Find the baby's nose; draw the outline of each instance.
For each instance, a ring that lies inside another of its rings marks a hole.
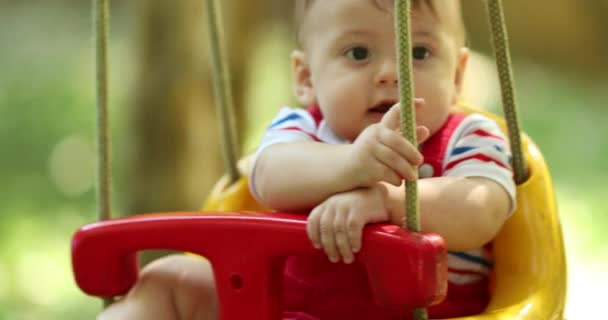
[[[386,61],[382,65],[378,71],[376,82],[382,85],[398,85],[398,74],[397,70],[396,63],[391,61]]]

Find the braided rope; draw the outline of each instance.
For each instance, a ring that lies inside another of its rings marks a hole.
[[[96,47],[96,74],[97,118],[98,156],[97,173],[98,221],[107,220],[111,219],[111,182],[110,143],[108,101],[108,63],[107,46],[109,35],[108,20],[109,22],[109,4],[108,0],[94,0],[93,11]],[[107,298],[103,300],[104,308],[110,305],[115,300],[112,298]]]
[[[399,94],[401,105],[400,127],[405,138],[413,144],[417,144],[415,117],[412,58],[411,27],[410,17],[411,17],[411,0],[395,0],[395,25],[397,41],[397,53]],[[417,178],[413,181],[405,181],[406,194],[405,205],[407,218],[403,228],[416,232],[420,232],[420,228]],[[425,308],[418,308],[413,311],[414,320],[427,320],[428,316]]]
[[[491,28],[497,67],[500,80],[504,113],[507,124],[510,144],[513,156],[513,165],[515,180],[517,184],[523,183],[527,178],[527,170],[522,147],[520,129],[516,103],[512,63],[509,51],[508,37],[502,0],[488,0],[488,10]]]
[[[411,53],[412,51],[410,23],[410,13],[411,5],[410,0],[400,0],[395,2],[396,21],[397,49],[399,80],[399,93],[401,112],[401,130],[405,138],[412,143],[415,144],[417,140],[415,127],[415,113],[413,93],[413,85],[412,58]],[[402,227],[416,232],[420,232],[420,224],[418,212],[417,185],[417,180],[412,181],[406,181],[406,224]]]
[[[96,74],[97,112],[98,150],[98,220],[107,220],[111,218],[111,184],[110,161],[110,147],[108,105],[108,62],[107,49],[109,9],[108,0],[95,0],[94,10],[96,39]]]
[[[236,138],[234,132],[235,124],[234,107],[227,64],[224,53],[224,44],[222,40],[222,27],[220,10],[216,0],[205,0],[206,12],[208,21],[209,45],[211,53],[213,72],[213,80],[216,102],[216,110],[217,110],[222,142],[224,163],[231,183],[235,182],[241,177],[237,167]]]

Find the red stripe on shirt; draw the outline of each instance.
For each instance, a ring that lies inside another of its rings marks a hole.
[[[315,122],[316,127],[318,130],[321,120],[322,122],[323,116],[319,106],[317,105],[316,105],[309,107],[307,110]]]
[[[456,160],[453,161],[447,164],[445,171],[449,170],[457,165],[462,162],[473,159],[479,160],[485,162],[493,162],[502,167],[508,170],[512,169],[503,163],[495,159],[485,155],[481,154],[476,154],[471,156]]]
[[[321,140],[316,136],[315,135],[308,132],[302,130],[301,128],[292,126],[293,127],[290,127],[280,128],[276,130],[289,131],[297,131],[306,134],[311,137],[311,138],[317,142],[321,142]]]
[[[504,138],[500,136],[496,135],[480,129],[478,129],[474,131],[466,135],[466,136],[473,135],[477,135],[483,137],[487,137],[494,138],[499,140],[504,141]]]

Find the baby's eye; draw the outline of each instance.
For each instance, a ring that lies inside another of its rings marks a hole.
[[[430,51],[426,48],[421,46],[417,46],[413,48],[413,58],[416,60],[423,60],[429,57],[430,53]]]
[[[369,49],[365,47],[357,46],[359,47],[354,47],[350,49],[345,53],[347,57],[357,61],[365,60],[365,59],[369,58],[370,54]]]

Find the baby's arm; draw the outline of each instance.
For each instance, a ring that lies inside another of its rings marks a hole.
[[[490,179],[481,177],[439,177],[419,180],[419,196],[422,231],[440,234],[446,241],[448,250],[455,251],[465,251],[481,247],[494,238],[508,217],[511,202],[510,197],[504,188],[496,182]],[[404,205],[405,193],[403,187],[387,186],[389,193],[387,203],[391,223],[402,225],[404,218]]]
[[[422,230],[437,233],[444,237],[450,250],[463,251],[480,247],[493,239],[504,223],[515,204],[515,186],[509,161],[510,155],[507,141],[497,124],[488,118],[478,115],[471,115],[464,120],[454,134],[454,144],[447,150],[443,165],[445,169],[441,177],[423,179],[419,180],[419,194]],[[391,222],[402,221],[405,195],[403,188],[389,186]]]
[[[305,141],[299,142],[280,143],[268,147],[258,156],[253,177],[254,185],[257,195],[263,203],[276,210],[288,210],[293,211],[310,209],[332,194],[354,188],[356,183],[352,177],[349,156],[350,145],[331,145],[317,142]]]
[[[414,179],[414,166],[422,162],[422,157],[416,148],[405,140],[396,130],[398,126],[399,109],[397,104],[385,115],[380,123],[367,127],[352,144],[334,145],[311,141],[302,141],[279,143],[268,146],[258,155],[252,176],[253,186],[259,199],[265,204],[277,210],[286,210],[293,211],[310,209],[334,194],[373,185],[380,181],[385,181],[394,185],[400,185],[402,178]],[[421,140],[428,136],[428,129],[421,127],[417,130]]]

